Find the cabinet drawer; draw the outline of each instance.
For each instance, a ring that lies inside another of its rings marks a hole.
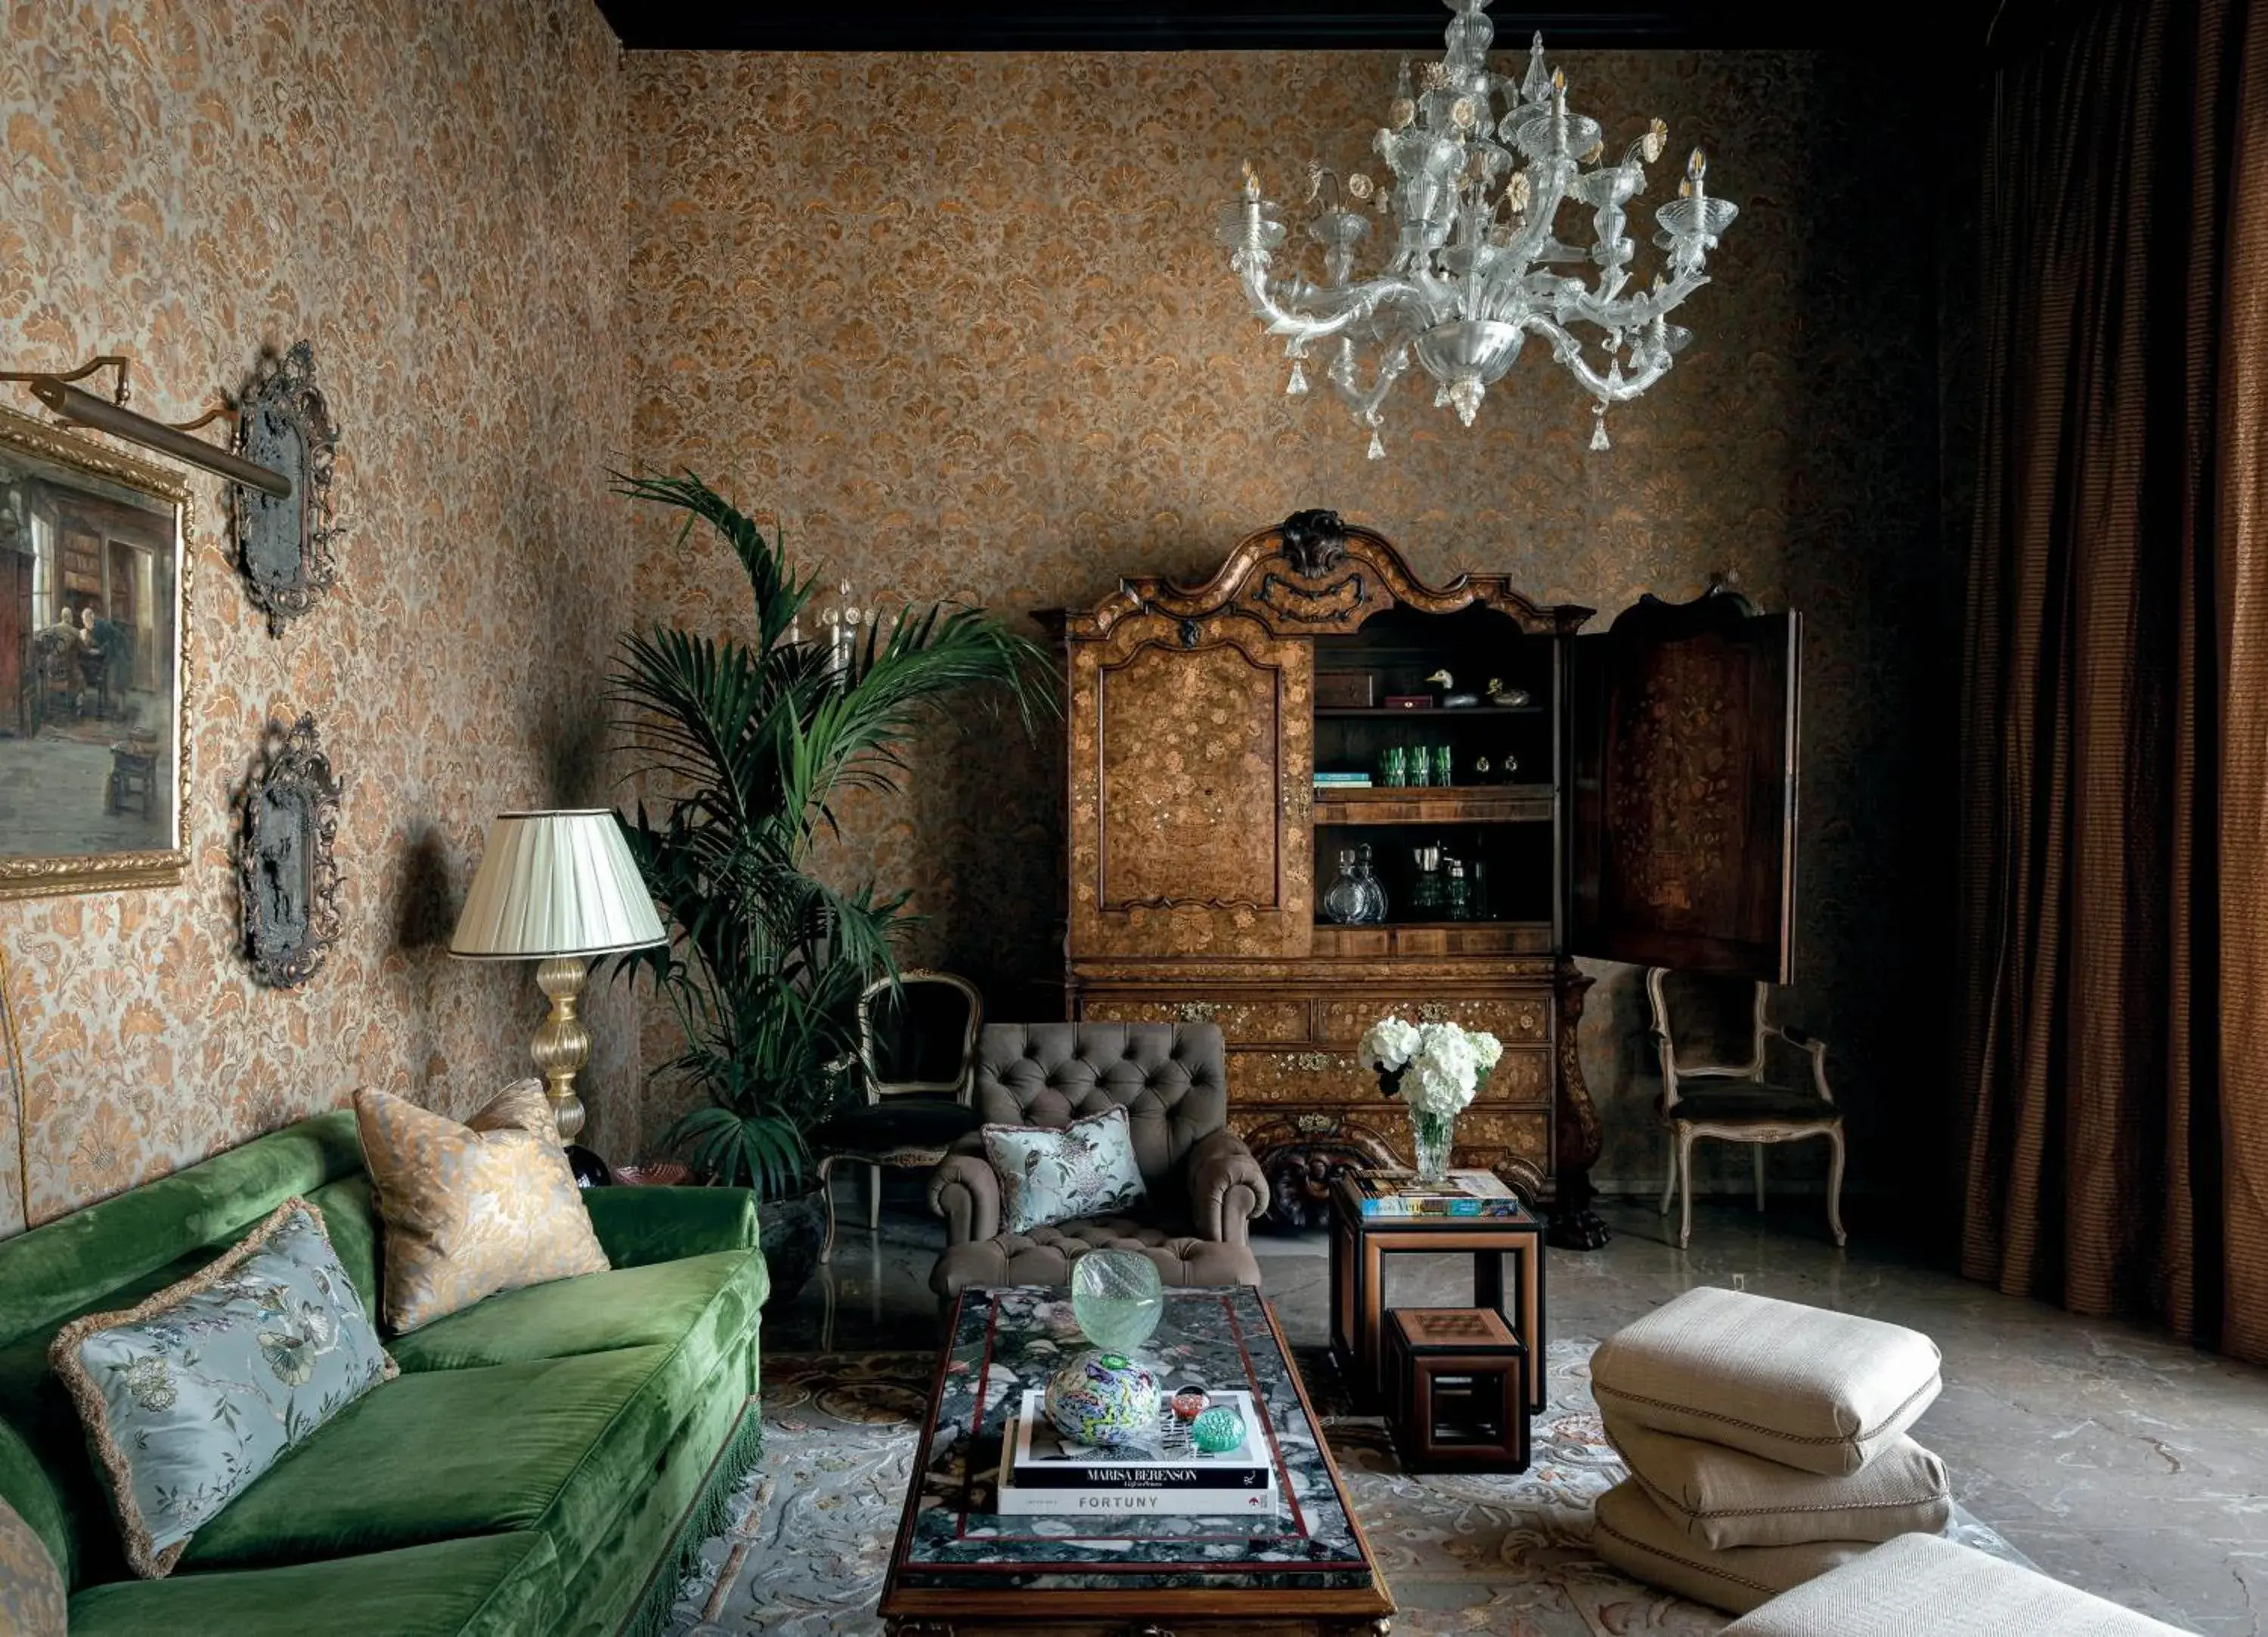
[[[1549,1047],[1507,1046],[1497,1066],[1482,1086],[1475,1107],[1498,1103],[1548,1109],[1551,1106],[1553,1090],[1553,1061]]]
[[[1429,999],[1388,995],[1325,1001],[1322,1009],[1322,1026],[1318,1039],[1329,1044],[1353,1046],[1375,1022],[1390,1014],[1415,1022],[1453,1022],[1468,1030],[1486,1030],[1508,1046],[1525,1041],[1539,1043],[1549,1041],[1550,996],[1547,991],[1530,995],[1436,997]]]
[[[1116,1022],[1216,1023],[1232,1046],[1248,1043],[1304,1042],[1312,1038],[1311,1006],[1306,1001],[1268,999],[1171,999],[1152,995],[1104,992],[1086,994],[1081,1005],[1087,1018]]]
[[[1476,1104],[1458,1118],[1455,1123],[1454,1164],[1496,1168],[1510,1161],[1519,1162],[1548,1178],[1553,1172],[1550,1119],[1547,1113],[1493,1109]]]
[[[1375,1075],[1361,1068],[1351,1052],[1238,1049],[1227,1053],[1227,1090],[1232,1105],[1333,1105],[1370,1104],[1391,1108],[1380,1094]]]

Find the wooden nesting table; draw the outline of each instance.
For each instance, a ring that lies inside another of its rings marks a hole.
[[[1545,1390],[1543,1222],[1523,1206],[1506,1216],[1365,1216],[1355,1181],[1343,1173],[1331,1184],[1330,1332],[1332,1350],[1356,1393],[1373,1404],[1383,1391],[1385,1263],[1391,1255],[1469,1254],[1473,1264],[1473,1306],[1498,1310],[1526,1350],[1526,1407],[1531,1414],[1543,1408]],[[1509,1292],[1504,1273],[1507,1257],[1513,1265]]]

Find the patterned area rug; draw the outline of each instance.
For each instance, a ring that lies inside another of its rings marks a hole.
[[[1590,1339],[1565,1339],[1549,1344],[1550,1406],[1534,1420],[1532,1466],[1520,1476],[1407,1476],[1399,1470],[1382,1419],[1352,1414],[1328,1354],[1301,1349],[1297,1362],[1373,1551],[1399,1605],[1396,1634],[1478,1633],[1518,1637],[1690,1637],[1720,1631],[1727,1616],[1630,1581],[1594,1557],[1588,1544],[1592,1501],[1626,1474],[1604,1436],[1589,1387]],[[673,1637],[725,1637],[760,1632],[800,1637],[879,1632],[876,1604],[901,1514],[935,1359],[932,1352],[768,1358],[763,1400],[765,1454],[733,1502],[734,1524],[709,1542],[672,1615]],[[2022,1558],[1990,1529],[1958,1511],[1952,1533],[1971,1545],[2021,1562]]]

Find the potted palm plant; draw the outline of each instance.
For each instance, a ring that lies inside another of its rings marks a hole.
[[[775,1298],[791,1296],[814,1270],[824,1222],[809,1135],[858,1090],[856,1002],[873,980],[896,973],[895,944],[909,925],[906,892],[826,882],[807,868],[813,842],[835,826],[834,800],[843,789],[894,789],[906,745],[940,708],[975,694],[1012,703],[1026,720],[1051,700],[1043,651],[979,609],[934,604],[875,621],[846,653],[796,635],[816,579],[795,569],[783,546],[696,475],[617,477],[617,493],[685,513],[680,543],[703,523],[733,550],[749,579],[754,620],[743,634],[718,637],[666,627],[624,637],[611,684],[635,774],[645,774],[655,809],[642,799],[623,830],[649,888],[675,924],[670,945],[623,957],[624,968],[649,970],[683,1030],[684,1050],[655,1071],[689,1080],[704,1100],[663,1134],[661,1144],[712,1180],[759,1191]]]

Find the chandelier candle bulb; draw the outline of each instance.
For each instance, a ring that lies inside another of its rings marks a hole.
[[[1390,175],[1381,183],[1356,173],[1342,187],[1326,166],[1310,164],[1308,238],[1322,247],[1324,283],[1270,271],[1288,233],[1278,205],[1262,197],[1256,170],[1247,161],[1241,197],[1221,211],[1218,236],[1256,316],[1296,347],[1336,336],[1342,346],[1326,376],[1370,437],[1369,458],[1383,458],[1382,404],[1413,362],[1433,378],[1433,400],[1469,426],[1533,334],[1595,402],[1594,413],[1639,396],[1664,374],[1690,334],[1663,319],[1707,281],[1705,261],[1738,208],[1705,192],[1705,158],[1694,149],[1675,200],[1654,211],[1668,268],[1630,294],[1635,247],[1625,211],[1667,149],[1668,124],[1653,118],[1612,164],[1601,123],[1570,109],[1565,74],[1546,64],[1539,34],[1518,84],[1486,65],[1494,31],[1484,0],[1450,0],[1445,55],[1412,70],[1405,60],[1373,145]],[[1354,254],[1368,227],[1358,207],[1367,199],[1395,224],[1378,274],[1357,278]],[[1587,250],[1555,236],[1563,205],[1588,206],[1594,246]],[[1589,362],[1579,327],[1608,341],[1606,367]],[[1590,263],[1587,280],[1561,268]],[[1594,446],[1604,448],[1603,421],[1594,428]]]

